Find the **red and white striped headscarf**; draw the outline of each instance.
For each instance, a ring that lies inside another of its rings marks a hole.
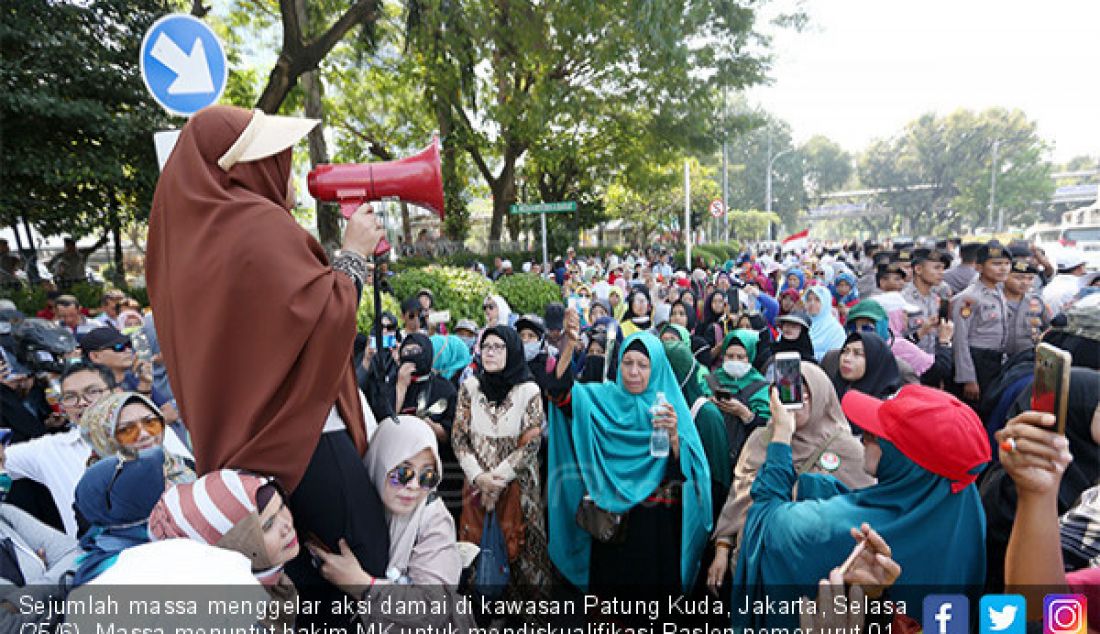
[[[282,566],[272,566],[265,550],[257,500],[258,490],[273,480],[267,478],[228,469],[212,472],[191,483],[175,485],[164,493],[150,515],[148,530],[152,540],[186,538],[240,552],[251,560],[254,573],[262,583],[271,584],[277,582],[282,572]]]

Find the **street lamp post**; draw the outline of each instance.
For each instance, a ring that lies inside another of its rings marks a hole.
[[[989,208],[989,222],[992,229],[995,225],[995,206],[996,184],[997,162],[998,149],[999,145],[999,140],[995,140],[992,145],[991,185]],[[998,232],[1001,227],[997,226]]]
[[[765,194],[765,211],[770,213],[772,209],[772,173],[774,162],[783,155],[793,152],[793,149],[784,150],[773,156],[771,154],[772,146],[770,134],[768,135],[768,155],[769,159],[766,173]],[[769,219],[769,227],[771,222]]]

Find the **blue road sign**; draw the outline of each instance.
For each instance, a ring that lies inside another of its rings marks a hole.
[[[181,116],[189,116],[219,99],[225,87],[228,71],[226,56],[222,45],[210,27],[195,17],[185,14],[170,14],[157,20],[145,35],[141,49],[140,62],[143,81],[155,100],[170,113]]]

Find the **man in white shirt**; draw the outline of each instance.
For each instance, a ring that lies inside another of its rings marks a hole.
[[[109,290],[103,296],[102,300],[101,311],[93,320],[120,331],[123,329],[118,320],[122,303],[125,299],[125,295],[120,290]]]
[[[1063,311],[1066,305],[1075,298],[1079,291],[1086,272],[1085,267],[1086,259],[1083,253],[1076,249],[1066,249],[1057,254],[1055,259],[1058,272],[1045,287],[1042,292],[1042,298],[1046,305],[1057,314]]]
[[[6,458],[6,468],[12,479],[29,478],[45,486],[50,492],[68,535],[77,537],[77,523],[73,508],[75,487],[84,474],[92,449],[82,438],[79,427],[80,417],[87,408],[115,389],[111,371],[102,366],[81,362],[69,367],[61,380],[61,407],[70,424],[68,431],[46,435],[2,449]],[[163,440],[166,451],[188,459],[194,459],[173,431],[167,429]]]

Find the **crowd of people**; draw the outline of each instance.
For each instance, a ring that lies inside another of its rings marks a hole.
[[[683,262],[662,246],[585,258],[570,250],[547,267],[525,262],[520,268],[555,281],[562,295],[540,314],[515,314],[499,294],[483,298],[484,319],[428,323],[436,301],[429,290],[403,300],[401,315],[381,314],[377,333],[356,333],[356,305],[370,299],[370,260],[383,231],[366,204],[349,219],[342,249],[331,258],[291,217],[290,150],[310,125],[217,105],[191,118],[161,176],[151,215],[146,275],[152,306],[136,308],[120,292],[108,293],[96,318],[85,316],[72,296],[56,296],[38,317],[0,306],[0,424],[7,443],[0,458],[0,607],[29,623],[41,617],[14,609],[20,592],[57,598],[100,579],[125,580],[127,569],[181,541],[233,552],[270,596],[381,601],[388,590],[457,602],[463,594],[543,599],[586,593],[605,600],[660,596],[718,597],[727,608],[716,620],[742,628],[850,625],[865,618],[915,632],[923,594],[949,590],[978,595],[1010,588],[1067,587],[1088,595],[1095,623],[1100,623],[1100,407],[1100,281],[1072,249],[1051,261],[1029,244],[940,240],[748,245],[730,262]],[[1041,342],[1073,355],[1065,420],[1031,407],[1035,352]],[[802,403],[782,403],[775,385],[776,356],[799,357]],[[824,608],[839,594],[878,602],[872,615],[835,614]],[[816,598],[820,611],[762,609],[758,602],[800,602]],[[346,617],[332,614],[280,615],[281,623],[334,622]],[[438,617],[462,629],[474,621],[458,611]],[[484,274],[495,278],[515,271],[500,259]],[[546,621],[529,612],[504,619]]]

